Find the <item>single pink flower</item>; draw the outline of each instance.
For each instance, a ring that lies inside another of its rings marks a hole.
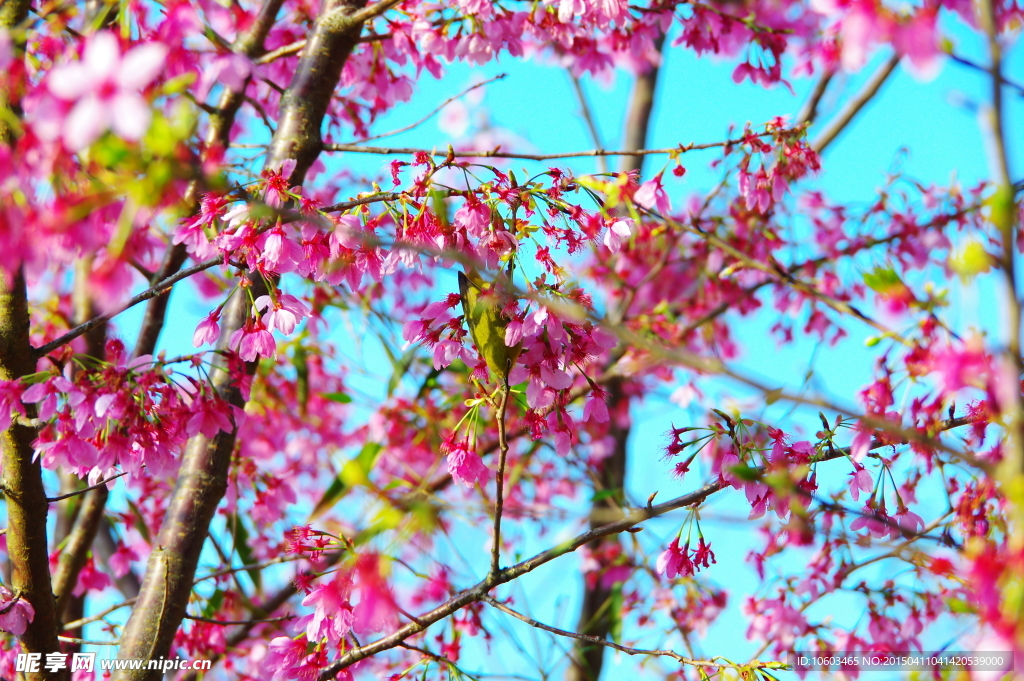
[[[677,575],[686,577],[693,574],[694,568],[689,556],[689,543],[680,548],[679,543],[679,538],[675,537],[667,549],[660,554],[657,563],[657,571],[670,579],[675,578]]]
[[[671,204],[662,184],[662,172],[641,185],[634,195],[635,204],[647,209],[653,209],[663,215],[667,215],[671,208]]]
[[[195,347],[200,347],[206,344],[215,342],[219,338],[220,330],[218,323],[219,317],[219,310],[214,310],[198,324],[193,336],[193,343]]]
[[[131,548],[124,544],[119,544],[118,547],[111,556],[108,564],[115,577],[119,578],[127,574],[130,569],[133,562],[139,560],[139,555]]]
[[[315,607],[314,613],[306,623],[307,639],[316,645],[326,637],[335,647],[347,635],[353,625],[353,613],[349,602],[352,586],[351,579],[346,572],[338,572],[333,579],[316,587],[303,599],[302,604]]]
[[[139,141],[148,128],[151,118],[150,106],[139,91],[152,83],[162,71],[169,48],[162,44],[153,42],[137,46],[122,55],[116,36],[109,31],[101,31],[89,39],[81,60],[60,66],[52,70],[47,79],[48,90],[57,98],[73,105],[62,125],[65,146],[72,151],[79,151],[89,146],[111,127],[120,136],[131,141]]]
[[[475,483],[486,484],[489,477],[489,471],[477,454],[469,449],[466,442],[451,443],[447,440],[441,448],[448,451],[448,469],[454,480],[468,488],[472,488]]]
[[[291,334],[297,325],[299,319],[310,316],[310,309],[294,296],[287,294],[279,294],[275,303],[268,294],[256,298],[255,305],[258,310],[267,310],[262,319],[263,323],[270,332],[276,329],[287,335]]]
[[[611,223],[607,230],[603,241],[605,246],[613,253],[618,252],[621,248],[621,244],[632,235],[634,225],[633,220],[629,218],[622,218]]]

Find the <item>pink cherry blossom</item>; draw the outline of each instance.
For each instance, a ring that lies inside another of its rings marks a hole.
[[[655,210],[662,215],[668,215],[671,209],[671,204],[668,196],[662,184],[662,179],[663,173],[659,173],[658,175],[640,185],[634,195],[634,200],[638,206],[651,210]]]
[[[300,319],[310,316],[310,309],[302,302],[292,295],[279,293],[275,301],[268,295],[263,295],[256,299],[255,304],[257,310],[267,310],[262,319],[263,323],[269,331],[276,329],[289,336],[294,330]]]
[[[306,606],[314,606],[314,612],[305,623],[307,639],[312,643],[318,643],[326,638],[335,646],[348,634],[352,626],[354,617],[349,601],[352,588],[351,579],[345,571],[339,571],[334,578],[317,586],[303,599],[302,604]]]
[[[614,221],[608,227],[605,233],[604,240],[604,244],[611,252],[615,253],[619,251],[623,242],[633,233],[634,227],[633,219],[627,218],[623,218]]]
[[[206,344],[215,342],[219,338],[220,330],[218,323],[219,317],[219,310],[215,310],[203,318],[197,326],[193,336],[193,346],[200,347]]]
[[[116,578],[122,577],[127,574],[134,562],[139,560],[140,557],[136,551],[122,542],[111,556],[108,563],[111,570]]]
[[[482,485],[487,483],[490,472],[475,452],[468,448],[465,442],[451,443],[447,440],[443,448],[447,450],[448,469],[454,480],[468,488],[472,488],[477,483]]]
[[[689,556],[689,543],[680,548],[679,543],[679,537],[677,536],[670,544],[668,548],[660,554],[657,563],[657,571],[670,579],[680,576],[686,577],[694,574],[694,568]]]

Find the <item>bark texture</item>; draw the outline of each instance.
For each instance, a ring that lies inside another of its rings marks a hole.
[[[52,592],[48,556],[47,528],[48,502],[43,486],[39,461],[34,458],[33,442],[36,435],[34,430],[23,425],[14,424],[0,435],[2,453],[3,487],[8,515],[7,547],[12,569],[11,587],[16,595],[32,605],[36,615],[20,639],[24,652],[46,654],[59,652],[55,599]],[[29,341],[29,318],[25,280],[19,271],[11,275],[0,274],[0,380],[14,380],[35,371],[35,361]],[[62,680],[69,678],[66,669],[53,673],[42,671],[24,674],[29,681]]]

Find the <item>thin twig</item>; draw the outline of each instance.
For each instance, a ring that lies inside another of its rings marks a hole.
[[[734,663],[722,657],[715,657],[708,660],[698,660],[680,655],[674,651],[632,648],[609,641],[604,638],[567,631],[539,622],[512,609],[489,596],[484,596],[482,600],[497,609],[533,627],[561,636],[604,646],[633,656],[637,655],[669,657],[676,660],[682,664],[698,667],[745,669],[755,668],[760,669],[790,669],[788,663],[772,661],[767,662],[757,661],[750,663]]]
[[[131,598],[109,607],[101,612],[94,615],[69,622],[62,626],[62,630],[69,630],[82,627],[87,624],[104,619],[109,614],[119,609],[132,605],[136,602],[137,598]]]
[[[573,85],[580,106],[583,119],[587,127],[595,147],[599,150],[603,149],[603,145],[591,111],[590,106],[580,80],[570,69],[568,74]],[[598,156],[597,160],[599,172],[603,174],[608,173],[608,168],[604,156]]]
[[[301,52],[304,48],[307,41],[302,39],[268,52],[253,61],[255,64],[260,65],[266,64],[286,56],[290,56]]]
[[[551,154],[530,154],[500,151],[500,146],[488,151],[471,150],[461,151],[454,151],[455,158],[502,158],[539,161],[608,156],[627,156],[679,154],[693,151],[736,146],[745,142],[742,138],[712,143],[681,145],[675,147],[658,149],[622,150],[605,150],[599,149]],[[426,154],[434,156],[446,157],[449,153],[446,149],[366,147],[348,144],[325,144],[322,150],[330,152],[352,152],[382,155],[415,154]],[[768,137],[771,133],[764,132],[753,135],[757,137]]]
[[[815,85],[815,87],[801,111],[797,121],[797,125],[810,124],[815,122],[818,111],[818,107],[835,73],[835,69],[827,69],[821,75]]]
[[[305,556],[297,555],[292,556],[281,556],[264,562],[245,565],[223,569],[203,576],[195,579],[193,584],[197,584],[203,581],[226,575],[237,573],[243,571],[248,571],[262,569],[274,565],[303,559]]]
[[[990,68],[977,63],[949,51],[948,55],[953,61],[957,63],[975,70],[983,72],[987,75],[991,75]],[[999,79],[1006,86],[1017,91],[1022,96],[1024,96],[1024,86],[1005,77],[1005,75],[1000,74]]]
[[[83,494],[91,490],[104,486],[110,482],[128,474],[130,471],[122,471],[122,472],[88,487],[69,493],[55,497],[48,497],[47,500],[50,504],[56,502]]]
[[[110,646],[120,646],[120,639],[112,641],[98,641],[62,636],[57,636],[57,639],[62,642],[71,643],[81,645]]]
[[[221,255],[186,269],[179,271],[153,286],[131,298],[126,304],[111,312],[100,315],[78,326],[56,339],[33,350],[34,356],[39,357],[43,356],[81,336],[97,326],[106,322],[134,306],[167,292],[174,284],[193,275],[221,264],[225,260]]]
[[[457,100],[476,89],[498,80],[506,78],[508,74],[502,73],[484,81],[478,83],[447,99],[425,116],[416,122],[398,129],[385,133],[348,143],[349,144],[363,144],[370,141],[381,139],[399,134],[413,129],[427,121],[443,109],[449,104]]]
[[[878,92],[881,87],[892,73],[899,62],[900,54],[893,54],[872,76],[861,91],[851,100],[847,104],[814,141],[811,146],[819,155],[843,131],[862,109]]]

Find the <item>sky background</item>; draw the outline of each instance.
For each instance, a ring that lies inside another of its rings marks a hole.
[[[980,73],[946,60],[936,78],[921,82],[901,66],[851,126],[825,152],[821,177],[803,185],[822,189],[834,201],[870,203],[885,174],[896,168],[922,183],[949,184],[953,172],[966,189],[989,175],[977,111],[988,96],[988,80]],[[411,103],[399,106],[373,127],[376,134],[414,123],[450,96],[476,82],[507,72],[507,77],[464,99],[472,120],[486,120],[515,144],[515,151],[550,153],[594,149],[567,71],[545,57],[521,62],[505,56],[498,62],[474,68],[454,64],[440,82],[424,76]],[[759,125],[778,115],[796,117],[814,81],[793,81],[794,94],[782,86],[771,89],[731,81],[735,60],[697,59],[691,52],[668,48],[657,94],[649,148],[725,140],[730,126]],[[767,331],[774,320],[770,314],[747,320],[735,332],[744,354],[739,365],[783,386],[799,387],[811,365],[817,390],[854,409],[857,391],[870,380],[875,352],[863,346],[872,329],[847,322],[849,337],[836,348],[820,347],[807,338],[780,349]],[[681,483],[673,480],[661,458],[669,425],[702,422],[707,408],[729,406],[731,399],[743,405],[745,415],[762,413],[758,397],[725,382],[706,382],[707,400],[683,407],[669,401],[670,385],[635,407],[627,488],[631,499],[641,502],[656,490],[661,502],[698,486],[704,475],[692,473]],[[702,645],[703,652],[742,660],[758,647],[745,639],[747,621],[741,612],[742,597],[758,588],[756,576],[744,559],[753,546],[746,507],[737,494],[719,494],[703,507],[702,525],[718,556],[718,564],[702,575],[730,593],[729,605]],[[513,593],[538,620],[569,629],[575,625],[579,597],[578,558],[570,556],[542,567],[502,594]],[[498,629],[489,647],[478,639],[468,647],[462,665],[468,670],[537,674],[524,657],[559,671],[559,647],[525,626],[502,619],[512,634],[506,639]],[[609,82],[582,81],[604,148],[619,148],[632,78],[620,72]],[[938,281],[950,287],[956,328],[998,329],[997,290],[983,277],[969,288],[956,281]],[[180,286],[172,297],[171,324],[161,346],[172,355],[191,351],[191,330],[210,307]],[[677,207],[691,194],[704,194],[720,176],[708,168],[718,151],[688,153],[683,159],[688,172],[682,181],[666,176],[666,186]],[[811,139],[888,55],[880,52],[861,73],[836,76],[821,104]],[[412,131],[370,144],[446,149],[455,112],[450,109]],[[381,398],[387,377],[373,367],[389,367],[372,344],[347,349],[366,373],[350,378],[354,391]],[[1008,88],[1006,118],[1012,171],[1018,180],[1024,170],[1020,152],[1024,130],[1024,100]],[[489,534],[464,526],[450,555],[465,557],[466,575],[482,576],[486,570],[484,547]],[[940,24],[960,55],[982,64],[986,60],[982,42],[947,15]],[[656,556],[657,547],[666,545],[684,517],[680,511],[647,523],[639,538]],[[348,153],[330,155],[328,166],[376,175],[391,158]],[[639,659],[608,653],[604,678],[661,678],[652,669],[635,676]],[[564,532],[526,538],[522,549],[525,556],[575,534],[578,528],[562,522]],[[833,615],[853,625],[863,613],[858,597],[840,597]],[[596,162],[584,159],[539,165],[511,162],[511,168],[572,167],[576,173],[596,172]],[[1017,45],[1006,50],[1006,74],[1024,81],[1024,51]],[[116,320],[129,339],[140,321],[143,305]],[[798,412],[786,422],[801,424],[812,435],[818,424],[815,414]],[[438,281],[440,295],[457,290],[453,271]],[[563,509],[582,522],[588,512],[586,495],[581,495],[579,507]],[[658,171],[667,158],[651,157],[645,167],[645,178]],[[645,644],[679,648],[680,641],[652,639]],[[766,411],[766,420],[787,413],[787,404]],[[945,639],[959,630],[952,624],[939,633]],[[302,522],[306,511],[299,508],[295,522]],[[883,681],[888,675],[872,674],[872,680]],[[812,620],[827,613],[811,610]]]

